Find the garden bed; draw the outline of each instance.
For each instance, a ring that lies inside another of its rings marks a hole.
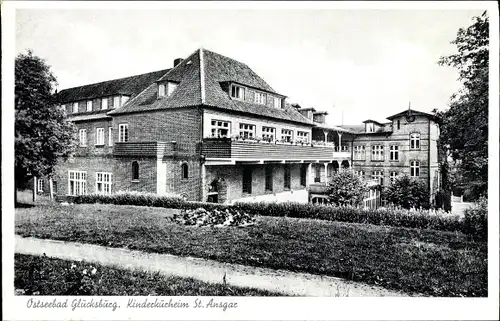
[[[16,233],[25,236],[87,243],[159,253],[205,258],[224,262],[340,277],[410,293],[417,292],[435,296],[487,296],[487,242],[473,241],[463,233],[401,228],[363,224],[354,224],[283,217],[257,217],[255,225],[244,228],[232,227],[220,228],[187,226],[173,223],[170,218],[180,210],[98,204],[90,205],[48,206],[16,209]]]

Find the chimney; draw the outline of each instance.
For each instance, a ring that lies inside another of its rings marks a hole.
[[[183,61],[183,58],[176,58],[175,60],[174,58],[173,66],[175,67]]]
[[[325,117],[328,113],[325,111],[320,111],[318,112],[314,112],[313,115],[313,121],[317,123],[325,123]]]

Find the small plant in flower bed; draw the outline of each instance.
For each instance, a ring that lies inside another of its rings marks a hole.
[[[246,213],[233,209],[226,208],[225,210],[214,209],[210,210],[202,208],[198,208],[194,210],[184,210],[179,214],[174,214],[173,221],[179,224],[186,225],[209,226],[237,226],[241,227],[253,225],[255,224],[255,217]]]

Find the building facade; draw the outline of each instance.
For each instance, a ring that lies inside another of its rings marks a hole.
[[[412,160],[419,160],[419,175],[430,175],[429,161],[421,155],[431,143],[426,145],[426,140],[436,129],[431,126],[428,132],[420,131],[419,151],[410,150],[407,157],[403,136],[412,134],[410,127],[421,124],[422,115],[417,115],[419,121],[407,128],[394,131],[388,136],[370,132],[362,132],[347,126],[329,126],[325,124],[326,113],[285,103],[286,96],[277,92],[246,65],[235,60],[200,48],[185,59],[176,59],[172,68],[150,73],[63,90],[58,95],[58,100],[67,113],[68,120],[75,124],[79,144],[72,156],[57,165],[54,177],[57,195],[66,196],[95,193],[114,193],[120,191],[134,191],[155,193],[161,195],[177,194],[189,200],[228,203],[239,200],[289,196],[296,191],[304,191],[312,184],[324,184],[333,173],[343,168],[352,168],[365,172],[364,176],[371,178],[373,172],[384,166],[384,173],[388,178],[392,171],[409,172]],[[362,146],[368,151],[379,143],[389,149],[393,140],[398,142],[401,156],[396,164],[384,158],[382,162],[370,158],[363,161],[353,156],[353,147]]]

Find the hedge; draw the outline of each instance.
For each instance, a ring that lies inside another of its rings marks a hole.
[[[110,195],[100,195],[92,194],[73,197],[70,201],[79,204],[85,203],[89,204],[96,203],[120,205],[130,205],[171,208],[187,210],[201,208],[209,210],[216,209],[223,210],[231,208],[239,210],[249,214],[265,216],[286,217],[316,219],[341,222],[392,226],[397,227],[428,229],[455,232],[460,232],[473,235],[479,233],[475,228],[482,228],[482,224],[467,224],[461,217],[441,211],[423,210],[409,210],[393,208],[366,209],[349,206],[322,206],[292,202],[276,203],[259,202],[255,203],[236,203],[232,205],[227,205],[212,203],[186,201],[179,197],[173,196],[160,196],[153,194],[129,193],[118,193]]]

